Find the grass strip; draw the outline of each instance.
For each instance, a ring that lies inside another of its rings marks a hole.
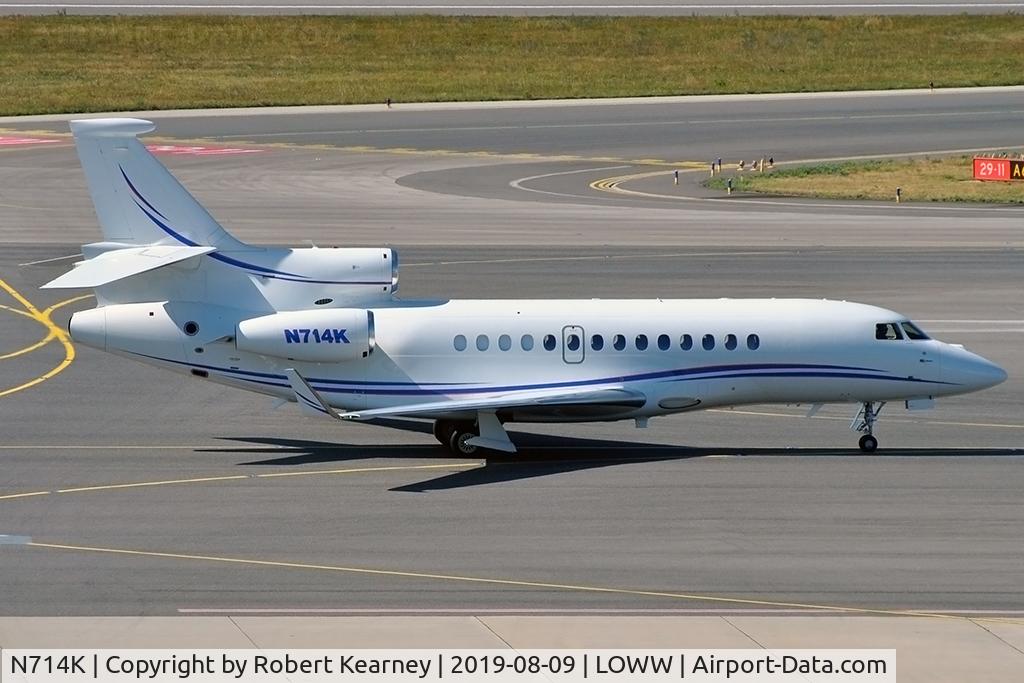
[[[973,180],[973,156],[953,156],[949,157],[839,162],[773,169],[765,172],[725,173],[707,181],[706,186],[725,191],[727,179],[732,178],[734,191],[764,193],[780,196],[811,197],[834,199],[876,200],[895,201],[895,189],[901,187],[901,201],[1013,203],[1024,204],[1024,181],[995,182]],[[1018,152],[1009,155],[1019,159]]]
[[[243,17],[219,16],[0,17],[0,115],[146,109],[384,102],[486,100],[869,89],[1018,84],[1024,79],[1024,16],[958,16],[760,17],[598,17],[289,16]]]

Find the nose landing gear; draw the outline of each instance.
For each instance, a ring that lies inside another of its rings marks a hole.
[[[873,452],[877,449],[878,443],[877,438],[869,434],[864,434],[859,440],[858,444],[861,451],[867,453]]]
[[[851,429],[858,432],[864,432],[860,438],[858,444],[861,451],[867,453],[874,452],[878,446],[878,440],[873,434],[873,428],[885,403],[864,402],[851,423]]]

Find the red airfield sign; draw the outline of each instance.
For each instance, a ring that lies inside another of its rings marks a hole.
[[[992,158],[976,157],[973,161],[973,176],[976,180],[999,181],[1024,180],[1024,160],[1017,160],[1002,158]]]

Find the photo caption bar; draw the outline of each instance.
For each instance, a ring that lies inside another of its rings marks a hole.
[[[135,681],[205,683],[235,681],[322,683],[341,680],[345,683],[448,681],[471,683],[494,681],[517,683],[521,681],[604,681],[609,683],[679,680],[714,683],[779,683],[825,681],[836,683],[890,683],[895,681],[895,649],[718,649],[644,650],[624,649],[540,649],[522,650],[394,649],[323,650],[195,649],[138,650],[134,649],[9,649],[1,651],[3,683],[100,681],[106,683],[127,683]]]

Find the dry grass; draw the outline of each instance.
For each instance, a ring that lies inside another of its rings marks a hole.
[[[1019,84],[1024,76],[1024,16],[961,16],[943,17],[627,17],[623,18],[391,17],[89,17],[0,17],[0,114],[199,107],[379,102],[390,96],[396,101],[513,99],[922,87],[932,81],[943,86]]]
[[[763,174],[751,173],[734,177],[734,190],[790,196],[895,201],[895,187],[901,187],[902,201],[1024,203],[1024,181],[1002,182],[973,181],[973,164],[970,156],[891,161],[844,162],[774,170]],[[724,180],[717,177],[709,186],[724,189]]]

